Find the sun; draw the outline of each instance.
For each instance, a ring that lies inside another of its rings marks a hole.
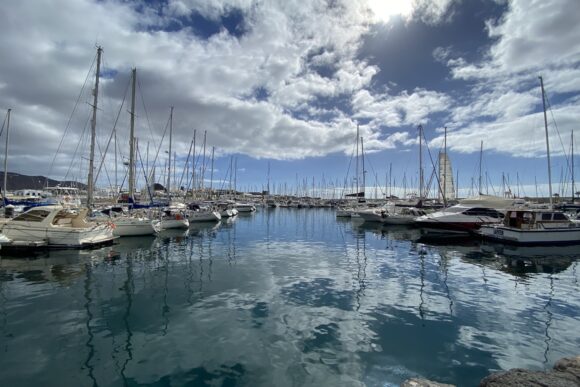
[[[414,0],[367,0],[368,6],[374,16],[374,20],[380,22],[388,22],[394,16],[400,16],[406,19],[412,16]]]

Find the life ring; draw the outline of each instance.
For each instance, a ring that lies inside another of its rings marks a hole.
[[[66,195],[68,196],[64,196],[63,198],[64,202],[68,203],[70,200],[70,196]]]
[[[175,217],[176,220],[182,220],[182,216],[180,214],[176,214]]]

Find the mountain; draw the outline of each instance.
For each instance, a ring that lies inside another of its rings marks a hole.
[[[54,187],[58,185],[62,187],[75,187],[84,190],[87,188],[86,184],[75,182],[77,181],[59,181],[41,176],[31,176],[10,172],[7,173],[7,185],[8,191],[11,191],[25,189],[30,189],[41,190],[47,187]],[[3,188],[3,180],[4,172],[0,170],[0,187]]]

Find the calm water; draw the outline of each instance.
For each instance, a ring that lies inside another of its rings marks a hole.
[[[461,386],[474,386],[490,371],[519,367],[549,369],[558,358],[580,353],[579,247],[558,249],[549,258],[539,249],[511,250],[471,243],[441,246],[417,242],[419,231],[405,228],[387,228],[337,220],[332,210],[266,210],[228,222],[192,227],[187,234],[169,231],[157,237],[120,239],[117,245],[93,251],[60,251],[37,257],[0,259],[0,385],[5,386],[183,386],[320,386],[395,386],[407,377],[420,376]]]

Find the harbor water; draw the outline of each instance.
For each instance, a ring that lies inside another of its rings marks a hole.
[[[418,229],[375,225],[338,219],[332,209],[278,209],[265,209],[218,223],[192,224],[188,231],[166,231],[155,237],[119,238],[116,244],[96,250],[66,250],[0,257],[0,386],[395,386],[411,376],[472,387],[490,372],[518,367],[538,370],[549,369],[558,358],[580,354],[579,247],[543,248],[510,248],[471,240],[426,242]]]

